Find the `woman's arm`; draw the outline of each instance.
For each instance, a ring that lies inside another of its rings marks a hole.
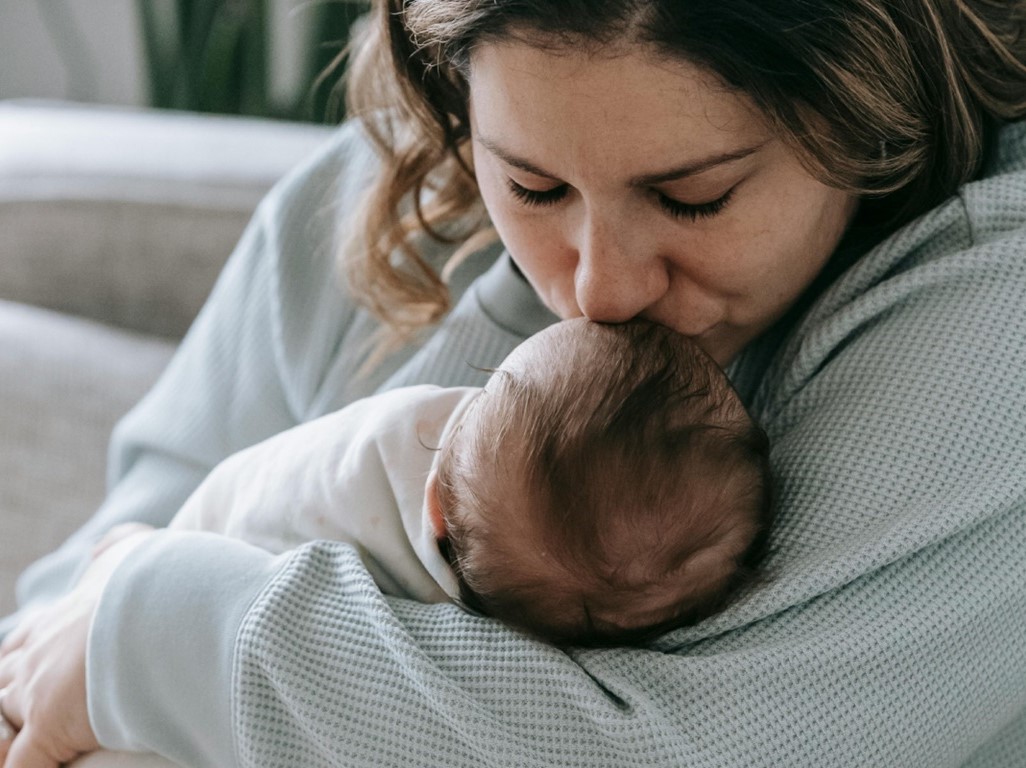
[[[773,441],[773,460],[780,479],[780,514],[767,581],[718,618],[665,637],[655,648],[563,653],[449,606],[428,606],[382,597],[348,546],[318,542],[276,560],[234,542],[201,545],[194,539],[163,534],[116,573],[99,611],[90,652],[91,711],[100,742],[112,747],[150,748],[195,765],[667,766],[892,765],[928,767],[1013,764],[1022,758],[1026,668],[1026,472],[1026,316],[1026,239],[1023,206],[992,211],[1004,198],[976,187],[881,245],[821,298],[777,356],[756,404]],[[227,568],[233,588],[209,590]],[[204,617],[186,633],[181,616]]]
[[[117,426],[110,445],[109,495],[96,515],[59,550],[30,567],[19,583],[19,604],[49,602],[67,591],[88,562],[92,546],[107,529],[125,521],[139,521],[163,527],[213,466],[229,454],[302,421],[326,365],[354,311],[337,280],[331,279],[332,243],[339,218],[360,192],[360,184],[374,157],[351,125],[319,155],[279,184],[263,202],[218,281],[208,302],[157,385]]]

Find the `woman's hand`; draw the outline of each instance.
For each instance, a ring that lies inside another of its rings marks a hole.
[[[110,529],[94,546],[91,553],[91,557],[94,561],[115,544],[137,533],[154,531],[156,529],[152,526],[144,523],[134,522],[130,522],[117,525]]]
[[[0,767],[5,768],[55,768],[79,755],[100,748],[88,718],[86,691],[86,646],[91,623],[102,592],[112,574],[121,561],[153,532],[141,529],[111,541],[99,552],[75,589],[55,603],[31,612],[0,646],[0,713],[17,732],[13,740],[0,741]]]

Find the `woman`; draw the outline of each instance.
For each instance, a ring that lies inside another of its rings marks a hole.
[[[115,484],[105,507],[77,538],[26,576],[25,591],[40,603],[65,591],[92,540],[116,521],[163,523],[221,456],[383,387],[420,382],[472,384],[517,341],[561,315],[616,322],[640,315],[692,336],[723,364],[772,439],[780,509],[769,580],[715,619],[667,636],[649,649],[565,653],[449,607],[383,599],[350,549],[323,541],[276,559],[244,545],[194,534],[141,534],[104,553],[73,593],[22,620],[0,652],[0,710],[16,729],[6,766],[49,766],[97,746],[158,751],[188,765],[745,765],[1015,765],[1026,753],[1023,629],[1026,624],[1026,433],[1022,369],[1026,356],[1026,128],[1026,7],[989,0],[660,1],[395,0],[377,4],[350,86],[380,160],[356,126],[343,129],[333,149],[280,187],[262,207],[169,372],[115,433]],[[348,294],[331,280],[336,222],[341,221]],[[479,247],[490,222],[507,250]]]

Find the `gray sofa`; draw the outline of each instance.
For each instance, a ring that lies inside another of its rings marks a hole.
[[[329,128],[274,122],[34,102],[0,102],[0,509],[0,616],[13,609],[15,576],[30,562],[53,548],[96,508],[103,496],[107,441],[114,422],[143,394],[165,366],[260,198],[281,175],[326,140]]]

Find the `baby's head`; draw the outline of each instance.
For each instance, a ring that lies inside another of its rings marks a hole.
[[[465,605],[559,644],[606,645],[640,641],[677,626],[691,624],[719,610],[753,573],[762,552],[772,515],[766,437],[750,418],[722,371],[690,339],[648,322],[604,326],[581,319],[560,323],[526,341],[506,359],[442,445],[436,472],[428,486],[428,502],[444,535],[441,544],[456,572]]]

